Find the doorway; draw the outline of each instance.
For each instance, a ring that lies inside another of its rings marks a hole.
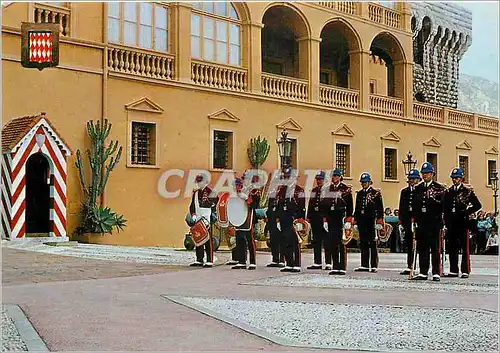
[[[27,159],[26,167],[26,236],[49,236],[50,228],[50,169],[48,159],[41,153],[35,153]]]

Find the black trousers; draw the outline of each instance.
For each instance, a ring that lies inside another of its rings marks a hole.
[[[342,243],[343,229],[343,216],[339,216],[330,218],[328,218],[328,241],[331,254],[331,258],[333,261],[333,266],[332,266],[334,270],[346,270],[347,264],[347,249],[346,245]],[[329,264],[331,260],[330,259],[326,262]],[[325,255],[326,253],[326,247],[325,248]]]
[[[378,268],[379,259],[378,258],[377,244],[375,240],[375,219],[364,219],[357,222],[359,233],[360,240],[359,244],[361,255],[361,266],[368,268]]]
[[[281,233],[283,238],[285,242],[285,255],[286,265],[290,267],[301,267],[301,251],[300,246],[297,235],[294,230],[292,224],[287,226],[282,226],[282,230]]]
[[[197,246],[195,250],[196,252],[196,257],[198,262],[203,263],[204,255],[204,251],[206,254],[207,258],[207,262],[213,263],[213,248],[211,230],[210,231],[210,236],[208,241],[204,244],[200,246]]]
[[[324,228],[323,217],[316,219],[311,219],[311,225],[313,236],[312,242],[314,255],[314,264],[322,264],[322,249],[324,246],[325,254],[325,264],[331,264],[331,253],[329,241],[329,236],[327,232]]]
[[[478,230],[476,234],[477,240],[477,253],[480,254],[481,254],[486,250],[487,236],[486,230],[480,229],[482,230]]]
[[[234,261],[238,261],[238,255],[237,246],[236,246],[232,249],[231,254],[231,260]]]
[[[272,257],[272,262],[275,263],[283,263],[285,262],[284,257],[284,247],[283,245],[284,243],[282,235],[280,231],[276,229],[269,231],[270,237],[270,242]]]
[[[253,235],[253,230],[243,231],[245,230],[236,230],[236,245],[237,259],[240,264],[246,264],[247,254],[247,249],[248,249],[250,261],[250,264],[256,264],[256,246],[255,241]]]
[[[431,260],[432,268],[432,274],[442,275],[441,258],[441,244],[440,229],[439,227],[427,226],[424,224],[419,224],[417,231],[417,248],[419,259],[419,272],[424,275],[427,275],[429,271],[429,260]]]
[[[410,269],[412,265],[414,254],[415,249],[413,249],[413,234],[412,230],[411,223],[403,223],[404,232],[404,236],[403,238],[407,256],[407,268]]]
[[[447,248],[449,253],[450,265],[450,272],[455,273],[459,273],[458,260],[459,262],[459,251],[462,251],[461,267],[460,265],[461,272],[469,274],[471,269],[470,266],[470,244],[467,226],[460,222],[454,222],[449,224],[448,228],[447,239]]]

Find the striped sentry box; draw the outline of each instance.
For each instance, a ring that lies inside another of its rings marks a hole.
[[[1,216],[2,220],[2,230],[4,237],[13,239],[26,237],[26,168],[28,159],[35,154],[40,154],[47,159],[50,170],[50,209],[49,213],[50,237],[66,237],[66,216],[67,194],[66,182],[67,176],[67,157],[71,154],[71,150],[55,131],[46,118],[44,113],[40,115],[19,118],[11,120],[2,130],[2,161],[1,172],[2,184],[1,188],[2,208]]]

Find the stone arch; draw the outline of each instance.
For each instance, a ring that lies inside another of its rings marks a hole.
[[[391,58],[391,61],[400,61],[405,62],[407,61],[406,56],[404,49],[398,39],[392,34],[388,32],[383,31],[374,36],[371,42],[370,51],[372,47],[379,45],[379,49],[384,49]]]
[[[292,4],[288,3],[271,3],[264,9],[262,17],[263,28],[261,34],[262,70],[263,72],[306,79],[308,78],[308,41],[312,32],[309,23],[303,13]]]
[[[238,14],[241,21],[246,22],[251,22],[252,18],[251,20],[250,12],[246,3],[245,2],[233,1],[235,2],[231,2],[231,4],[235,9]]]
[[[405,72],[403,63],[407,62],[406,56],[403,47],[397,38],[390,33],[383,31],[374,36],[371,42],[370,49],[372,56],[377,56],[384,60],[386,69],[385,78],[384,78],[382,73],[374,71],[374,66],[370,67],[370,79],[375,79],[380,82],[386,87],[385,91],[378,91],[375,93],[395,97],[403,98],[405,94],[405,89],[404,85],[396,84],[398,82],[404,82]],[[372,77],[375,73],[377,77]]]
[[[295,29],[295,33],[297,33],[299,37],[309,37],[312,32],[311,27],[307,18],[301,10],[296,7],[293,3],[283,2],[277,2],[275,3],[271,3],[264,8],[262,16],[261,23],[264,23],[264,19],[269,10],[275,7],[280,7],[284,9],[289,9],[301,20],[295,25],[299,25]]]
[[[360,70],[360,63],[353,62],[351,56],[351,52],[357,52],[362,49],[361,40],[356,30],[345,20],[339,18],[335,18],[327,21],[322,27],[320,35],[321,39],[320,48],[320,83],[348,88],[351,86],[350,75],[358,75]]]

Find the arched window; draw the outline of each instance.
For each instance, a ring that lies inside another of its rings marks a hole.
[[[193,12],[191,16],[191,57],[200,59],[238,66],[241,64],[241,22],[233,5],[229,2],[197,2],[193,4]]]
[[[108,2],[108,41],[119,43],[129,46],[135,46],[147,49],[152,49],[165,52],[168,51],[168,10],[166,6],[154,3],[148,2],[137,3],[133,2]]]

